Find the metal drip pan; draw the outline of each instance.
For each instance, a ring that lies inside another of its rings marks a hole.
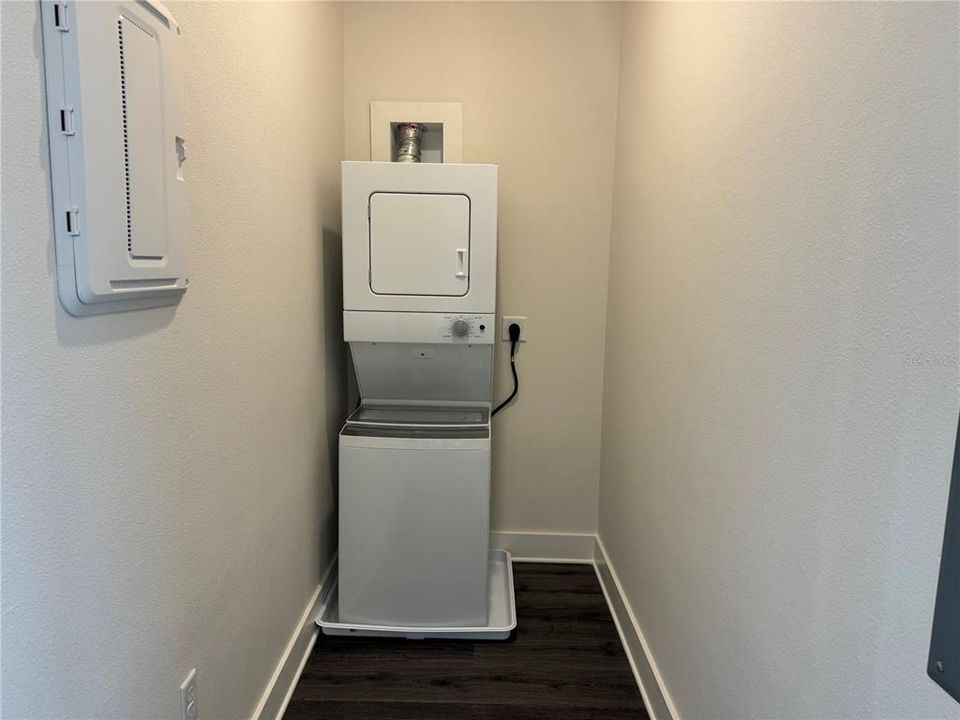
[[[348,624],[339,622],[337,583],[333,583],[325,595],[316,622],[326,636],[404,637],[408,639],[428,639],[433,638],[483,640],[506,640],[516,626],[516,612],[511,555],[507,550],[491,549],[489,557],[489,569],[488,624],[480,627],[412,627]]]

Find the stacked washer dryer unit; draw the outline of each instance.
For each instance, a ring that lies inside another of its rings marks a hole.
[[[515,623],[509,554],[489,549],[491,442],[490,418],[494,355],[497,233],[497,165],[344,162],[342,167],[344,331],[356,373],[362,404],[350,415],[340,436],[338,589],[325,605],[320,622],[326,633],[427,636],[506,637]]]

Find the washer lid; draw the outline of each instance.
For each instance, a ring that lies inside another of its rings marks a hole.
[[[355,425],[385,427],[454,428],[475,427],[483,427],[489,423],[489,409],[485,407],[472,407],[412,405],[362,404],[347,420],[347,425]]]

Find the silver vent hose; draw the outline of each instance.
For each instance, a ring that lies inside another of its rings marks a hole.
[[[421,147],[422,135],[424,128],[423,124],[413,123],[403,123],[398,126],[398,148],[395,160],[397,162],[417,163],[421,162]]]

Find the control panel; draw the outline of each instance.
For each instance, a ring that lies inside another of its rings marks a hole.
[[[440,325],[440,338],[457,341],[458,340],[468,342],[489,337],[494,332],[488,315],[480,314],[474,315],[462,314],[442,315]]]
[[[494,345],[496,338],[496,316],[492,313],[428,313],[344,311],[344,341],[349,342],[383,342],[417,344]]]

